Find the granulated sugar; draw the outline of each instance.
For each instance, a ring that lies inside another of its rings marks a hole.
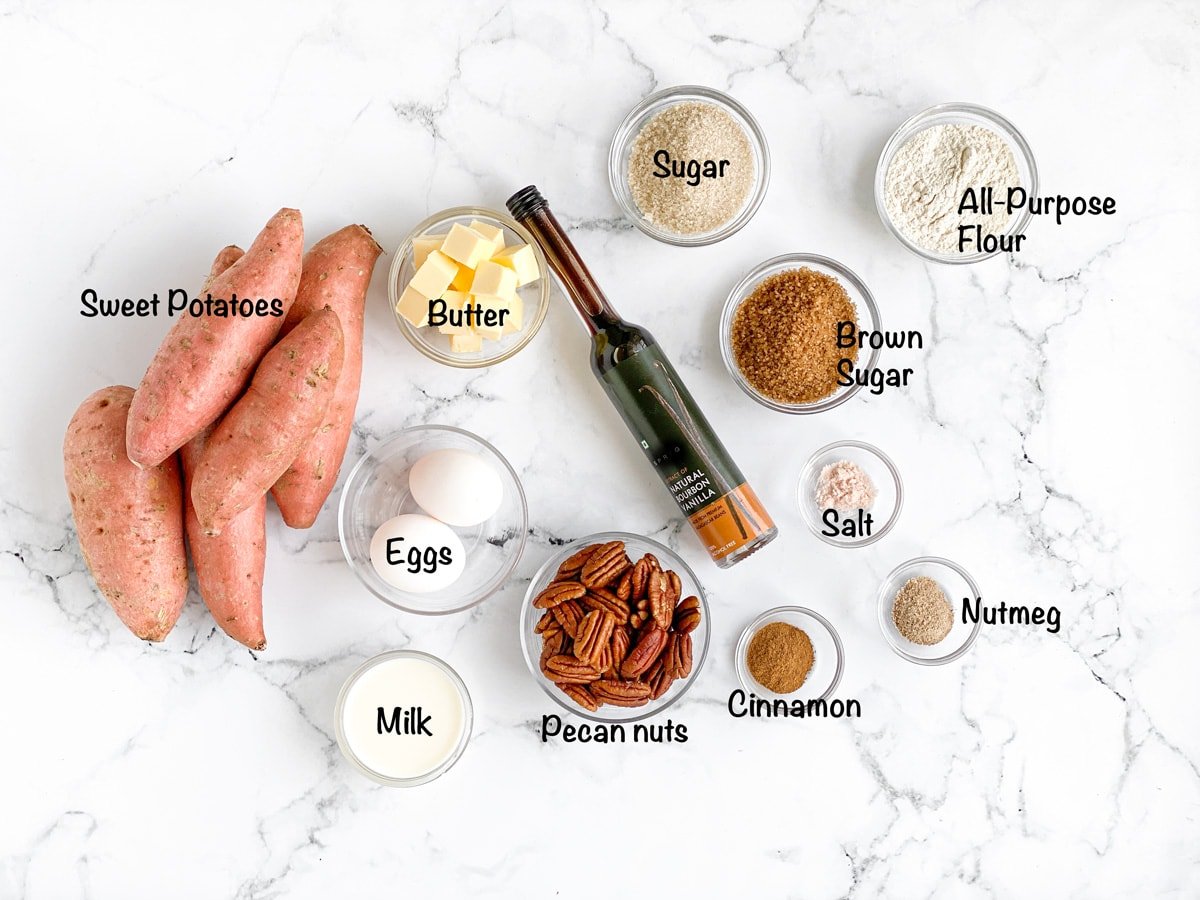
[[[634,201],[644,218],[661,228],[680,234],[700,234],[714,230],[737,217],[755,184],[755,163],[750,141],[743,127],[723,108],[713,103],[690,101],[670,106],[649,120],[635,138],[630,153],[628,179]],[[669,154],[669,161],[684,166],[693,161],[700,163],[711,161],[722,174],[717,177],[659,177],[663,170],[654,157],[663,151]]]

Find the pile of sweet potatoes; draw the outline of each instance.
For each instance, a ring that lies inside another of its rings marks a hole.
[[[162,641],[180,616],[188,588],[187,550],[191,556],[201,596],[218,624],[231,637],[254,650],[264,649],[262,591],[265,556],[266,494],[272,493],[288,526],[310,528],[335,484],[351,432],[360,383],[365,295],[381,249],[364,226],[350,225],[323,239],[305,253],[300,211],[282,209],[271,219],[245,253],[230,245],[218,253],[202,292],[219,299],[280,299],[284,316],[184,316],[169,330],[137,389],[115,385],[97,390],[74,412],[64,442],[65,475],[82,552],[99,588],[125,625],[141,639]]]

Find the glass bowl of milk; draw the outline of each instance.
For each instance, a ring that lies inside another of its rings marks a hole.
[[[360,665],[343,684],[335,706],[335,737],[344,756],[361,774],[382,785],[396,787],[412,787],[430,782],[448,771],[463,753],[471,735],[474,711],[466,686],[453,668],[433,655],[413,650],[394,650],[377,655]]]

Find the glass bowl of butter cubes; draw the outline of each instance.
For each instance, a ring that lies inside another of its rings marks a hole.
[[[549,280],[545,256],[528,230],[503,212],[467,206],[447,209],[428,218],[415,227],[395,253],[389,276],[389,301],[399,329],[420,352],[439,363],[458,368],[480,368],[494,365],[516,354],[532,339],[544,321],[549,303]]]

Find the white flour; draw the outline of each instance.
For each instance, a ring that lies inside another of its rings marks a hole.
[[[999,203],[1004,200],[1008,187],[1020,187],[1021,181],[1014,155],[1006,139],[990,129],[975,125],[937,125],[923,130],[908,140],[892,157],[885,176],[885,207],[894,225],[910,240],[928,251],[948,255],[958,255],[959,225],[980,225],[984,233],[1003,234],[1010,217]],[[997,205],[989,215],[972,212],[957,213],[965,188],[994,188]]]

